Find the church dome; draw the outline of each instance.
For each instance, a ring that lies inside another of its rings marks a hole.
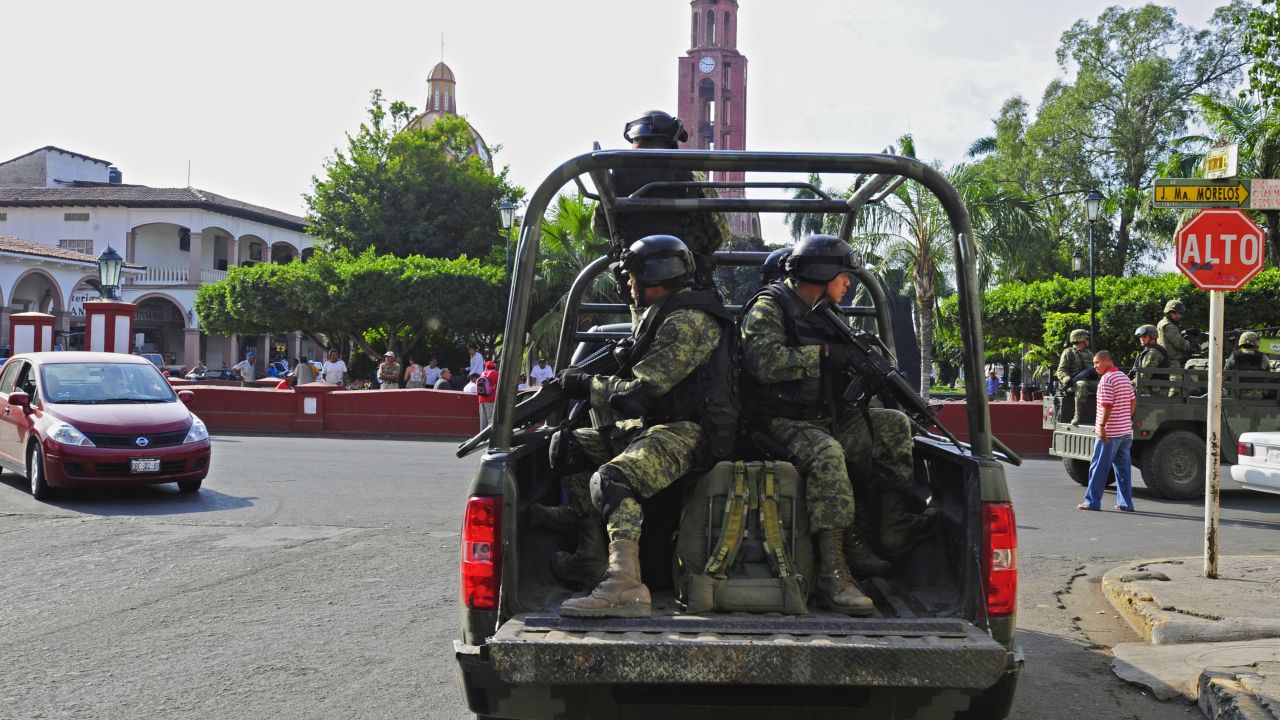
[[[452,83],[456,83],[456,79],[452,70],[443,61],[433,67],[428,77],[428,82],[437,81],[442,81]]]

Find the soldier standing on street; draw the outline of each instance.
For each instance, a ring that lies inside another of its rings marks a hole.
[[[905,413],[881,408],[856,408],[842,401],[842,392],[850,380],[849,349],[811,314],[820,303],[838,303],[850,286],[849,271],[856,269],[851,246],[829,235],[813,235],[799,242],[785,264],[788,280],[764,287],[746,307],[742,321],[744,396],[754,424],[786,448],[804,477],[813,532],[819,536],[820,566],[816,591],[820,601],[833,610],[853,615],[871,614],[874,605],[851,580],[850,566],[864,574],[882,574],[890,568],[864,545],[854,531],[857,515],[850,476],[873,477],[881,492],[881,541],[889,554],[903,554],[931,529],[937,511],[916,514],[906,511],[905,498],[914,481],[912,429]]]
[[[639,544],[643,519],[640,501],[652,496],[696,468],[730,456],[736,440],[737,418],[733,389],[734,322],[713,292],[688,290],[694,274],[694,257],[676,237],[660,235],[637,240],[620,258],[636,306],[644,310],[630,351],[615,376],[589,375],[572,366],[561,373],[559,379],[567,396],[588,399],[593,409],[610,409],[625,419],[608,428],[561,431],[550,441],[553,458],[560,454],[560,443],[569,443],[565,473],[599,464],[592,475],[582,471],[566,479],[571,507],[529,506],[534,520],[546,525],[564,525],[583,518],[577,525],[598,528],[603,518],[609,539],[607,565],[602,568],[601,548],[592,547],[588,530],[574,555],[558,555],[551,568],[559,577],[568,572],[590,585],[604,575],[588,596],[565,600],[560,614],[575,617],[642,617],[650,615],[651,599],[640,573]]]
[[[1158,337],[1157,341],[1165,350],[1173,367],[1181,367],[1183,362],[1192,350],[1190,342],[1184,338],[1179,324],[1186,310],[1185,306],[1179,299],[1168,300],[1164,308],[1165,318],[1159,321],[1157,328]]]
[[[1063,350],[1055,374],[1060,383],[1059,395],[1065,398],[1070,391],[1074,396],[1075,412],[1070,422],[1074,424],[1080,423],[1088,400],[1092,395],[1088,380],[1078,377],[1083,373],[1087,373],[1093,369],[1093,352],[1088,349],[1090,338],[1088,331],[1081,329],[1072,330],[1069,337],[1070,345]]]
[[[638,213],[620,212],[614,214],[614,225],[611,229],[603,205],[597,204],[593,218],[593,230],[598,236],[612,238],[610,257],[616,262],[631,243],[650,235],[672,235],[681,239],[693,254],[696,268],[693,289],[714,289],[714,252],[720,248],[730,236],[728,222],[723,214],[714,212],[663,211]],[[625,125],[624,138],[636,149],[675,149],[688,138],[688,133],[680,119],[660,110],[651,110]],[[618,197],[625,197],[651,182],[687,182],[706,179],[701,173],[664,170],[656,168],[615,169],[612,174],[614,189]],[[665,187],[646,191],[645,198],[666,198],[689,199],[719,197],[711,188]],[[620,288],[625,285],[624,278],[618,276]]]

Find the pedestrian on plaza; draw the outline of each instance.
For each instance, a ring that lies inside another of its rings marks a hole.
[[[546,357],[539,357],[537,364],[531,369],[530,374],[533,381],[533,386],[537,387],[555,376],[554,370],[547,362]]]
[[[440,366],[435,364],[435,357],[431,357],[431,359],[422,370],[426,375],[425,383],[427,387],[435,387],[435,382],[440,379],[440,374],[443,370]]]
[[[467,393],[477,393],[478,385],[478,381],[481,376],[479,373],[471,373],[468,377],[469,379],[462,389],[462,392]]]
[[[185,375],[186,379],[193,381],[200,381],[206,379],[208,372],[208,370],[203,361],[198,359],[195,366]]]
[[[452,372],[447,368],[442,368],[436,381],[432,386],[433,389],[438,390],[452,390]]]
[[[255,387],[256,372],[255,359],[255,354],[253,350],[249,350],[245,355],[245,359],[233,366],[232,370],[240,377],[241,381],[242,387]]]
[[[996,374],[995,370],[989,370],[986,382],[986,390],[989,401],[994,401],[999,391],[1000,385],[1000,381]]]
[[[485,360],[483,356],[475,345],[468,345],[468,354],[469,360],[468,375],[473,374],[479,375],[483,373],[485,369]]]
[[[485,363],[485,370],[477,381],[477,392],[480,409],[480,429],[483,430],[491,424],[494,410],[499,377],[495,362],[491,360]]]
[[[295,379],[295,386],[312,383],[316,379],[317,373],[314,365],[308,360],[307,356],[302,356],[299,362],[290,373]]]
[[[395,352],[388,350],[384,355],[384,362],[378,366],[378,378],[381,390],[399,389],[399,384],[402,374],[402,369],[399,363],[395,359]]]
[[[520,374],[518,377],[517,392],[523,392],[528,388],[526,375]]]
[[[421,388],[425,387],[426,376],[425,369],[419,364],[416,356],[411,355],[404,376],[404,387],[408,389]]]
[[[324,363],[321,370],[321,379],[325,381],[339,386],[344,388],[347,379],[348,369],[344,361],[339,358],[339,352],[335,349],[328,352],[328,359]]]
[[[1077,505],[1077,509],[1099,511],[1105,490],[1108,476],[1114,467],[1117,498],[1115,509],[1124,512],[1133,512],[1131,447],[1133,438],[1132,413],[1135,402],[1134,390],[1126,375],[1116,368],[1108,351],[1100,350],[1094,356],[1094,365],[1100,377],[1096,391],[1096,418],[1095,427],[1096,441],[1089,471],[1089,479],[1083,502]]]

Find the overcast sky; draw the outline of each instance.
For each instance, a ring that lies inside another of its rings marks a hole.
[[[510,166],[513,180],[531,192],[552,168],[599,140],[606,148],[622,146],[621,125],[649,107],[675,108],[677,60],[689,48],[689,10],[687,0],[624,2],[594,0],[369,2],[227,0],[217,3],[0,0],[4,41],[0,72],[0,161],[49,144],[113,162],[128,182],[170,188],[190,185],[301,216],[310,179],[364,118],[370,90],[423,107],[428,71],[442,56],[457,75],[458,108],[492,145],[502,145],[496,162]],[[1060,74],[1054,55],[1061,33],[1080,17],[1092,20],[1110,3],[1098,1],[984,0],[959,4],[953,0],[740,0],[738,48],[749,60],[747,148],[760,150],[879,151],[909,130],[923,158],[955,163],[975,138],[992,133],[991,120],[1006,97],[1021,92],[1035,106],[1045,85]],[[1217,2],[1176,0],[1181,21],[1203,27]],[[765,219],[766,241],[786,241],[779,216]]]

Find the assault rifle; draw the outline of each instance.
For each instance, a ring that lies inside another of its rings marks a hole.
[[[520,402],[515,406],[512,421],[512,428],[517,429],[542,421],[558,412],[562,412],[571,399],[564,394],[558,377],[544,382],[532,396]],[[595,375],[611,375],[618,371],[620,364],[615,355],[616,341],[609,340],[603,346],[574,365],[585,373]],[[455,455],[460,458],[464,457],[487,443],[493,433],[491,424],[476,435],[459,445]]]
[[[971,450],[968,444],[962,442],[947,428],[939,422],[931,406],[910,385],[898,369],[872,347],[872,343],[879,345],[879,340],[867,333],[853,330],[826,302],[813,309],[829,326],[851,351],[850,362],[854,377],[846,389],[843,398],[846,402],[857,404],[865,401],[874,395],[885,392],[897,403],[914,424],[928,435],[935,437],[928,429],[934,427],[962,452]],[[1022,460],[993,435],[992,444],[1011,464],[1020,465]]]

